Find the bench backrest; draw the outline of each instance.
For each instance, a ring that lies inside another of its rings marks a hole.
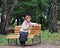
[[[41,25],[37,26],[31,27],[30,32],[30,34],[34,34],[37,35],[41,33]],[[20,34],[20,32],[21,26],[15,26],[14,33],[16,34]]]

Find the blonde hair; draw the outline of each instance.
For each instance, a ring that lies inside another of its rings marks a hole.
[[[29,17],[31,20],[31,16],[30,15],[26,15],[25,19],[26,21]]]

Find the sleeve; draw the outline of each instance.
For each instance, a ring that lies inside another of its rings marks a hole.
[[[36,23],[31,22],[32,25],[35,26],[38,24]]]

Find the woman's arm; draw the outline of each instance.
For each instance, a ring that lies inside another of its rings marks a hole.
[[[28,25],[24,22],[23,21],[22,28],[25,30],[27,30],[31,27]]]

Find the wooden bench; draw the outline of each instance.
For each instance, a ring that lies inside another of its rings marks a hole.
[[[27,37],[32,39],[32,43],[33,41],[34,36],[39,36],[40,37],[41,30],[41,25],[36,25],[38,26],[31,27],[30,32],[28,35],[29,36]],[[16,45],[17,43],[17,39],[19,39],[20,34],[20,30],[21,26],[15,26],[14,31],[14,35],[7,35],[8,42],[9,44],[9,39],[16,39]],[[41,42],[41,38],[40,38],[40,42]]]

